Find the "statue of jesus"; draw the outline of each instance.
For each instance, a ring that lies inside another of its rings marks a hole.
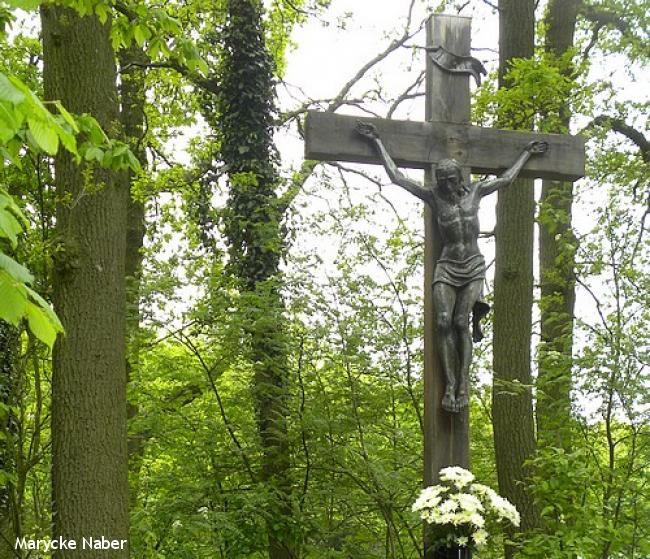
[[[533,141],[527,145],[513,165],[498,177],[465,185],[459,164],[454,159],[446,159],[439,162],[435,171],[435,187],[426,188],[405,176],[398,168],[386,149],[374,124],[358,121],[356,129],[358,133],[368,139],[376,150],[392,182],[400,186],[430,206],[436,219],[441,240],[441,253],[435,269],[433,283],[433,295],[437,341],[445,380],[445,390],[442,401],[442,408],[449,412],[458,412],[469,405],[469,371],[472,355],[472,338],[469,325],[470,310],[473,314],[474,342],[481,339],[479,321],[489,308],[481,299],[483,285],[485,277],[485,261],[478,247],[479,226],[478,211],[480,202],[483,197],[511,184],[531,156],[545,153],[548,148],[547,142]]]

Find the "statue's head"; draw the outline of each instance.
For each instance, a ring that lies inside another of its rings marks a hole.
[[[461,169],[459,163],[453,159],[442,159],[437,166],[435,172],[437,187],[449,192],[459,192],[463,187],[463,181]]]

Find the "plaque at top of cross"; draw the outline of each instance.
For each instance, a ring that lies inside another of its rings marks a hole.
[[[467,372],[471,355],[469,310],[478,303],[480,315],[480,288],[484,275],[484,265],[476,244],[478,233],[477,208],[481,197],[510,184],[516,176],[574,181],[584,175],[585,155],[584,140],[576,136],[500,130],[469,125],[470,101],[469,79],[482,65],[470,56],[470,18],[437,14],[429,20],[427,28],[426,122],[374,119],[323,112],[309,112],[305,129],[306,159],[383,164],[393,181],[425,202],[425,329],[424,335],[425,380],[425,486],[436,482],[439,469],[451,465],[469,467],[469,426]],[[397,167],[425,168],[425,184],[421,185],[403,175]],[[497,175],[497,178],[470,183],[470,172]],[[448,325],[457,330],[450,342]]]

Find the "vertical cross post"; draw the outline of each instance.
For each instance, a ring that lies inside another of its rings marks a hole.
[[[469,408],[457,413],[449,413],[442,409],[441,405],[445,382],[435,341],[435,314],[432,285],[435,267],[440,254],[441,246],[437,225],[430,207],[425,204],[425,238],[424,305],[425,309],[424,334],[424,485],[428,486],[439,482],[438,473],[441,468],[452,465],[469,468]],[[466,124],[470,121],[469,75],[445,72],[427,56],[426,77],[426,121]],[[427,27],[427,47],[442,46],[448,51],[461,56],[470,55],[471,18],[436,14],[429,19]],[[454,137],[449,137],[447,148],[450,155],[464,161],[460,139],[456,146]],[[425,559],[446,559],[428,545],[429,539],[425,530]],[[434,180],[434,166],[429,165],[425,170],[425,182],[430,185]],[[462,170],[466,184],[469,184],[470,169],[466,166]]]

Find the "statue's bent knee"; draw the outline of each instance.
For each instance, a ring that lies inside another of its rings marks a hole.
[[[469,315],[461,314],[463,315],[455,315],[453,321],[453,326],[457,331],[462,332],[469,331]]]
[[[436,315],[436,327],[439,333],[444,333],[448,332],[451,328],[452,323],[450,314],[447,312],[437,312]]]

